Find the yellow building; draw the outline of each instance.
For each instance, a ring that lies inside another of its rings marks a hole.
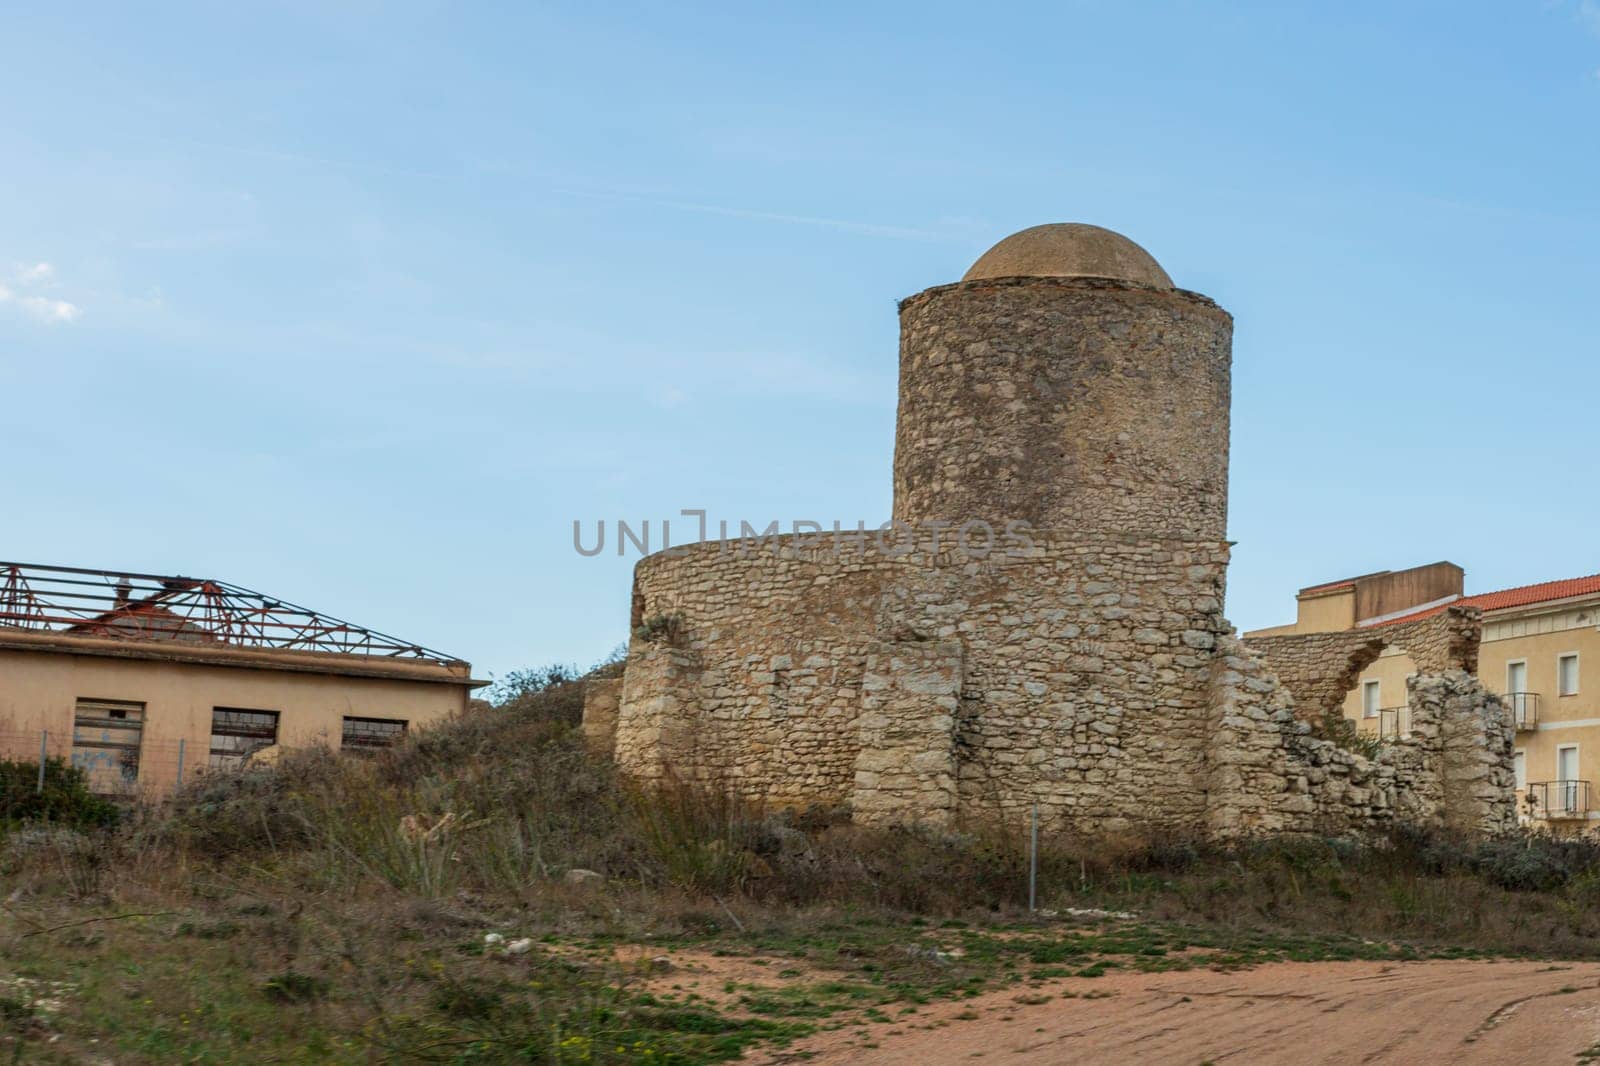
[[[0,562],[0,756],[16,759],[63,758],[86,771],[92,790],[105,794],[157,798],[197,773],[269,758],[283,748],[323,745],[356,754],[391,744],[415,726],[464,711],[475,682],[466,662],[220,581]]]
[[[1304,588],[1298,593],[1298,617],[1295,624],[1249,633],[1245,637],[1371,629],[1377,646],[1385,628],[1423,618],[1456,603],[1483,611],[1483,630],[1476,671],[1482,685],[1505,699],[1517,725],[1516,767],[1520,806],[1527,821],[1571,831],[1600,820],[1593,783],[1600,779],[1600,574],[1463,596],[1461,568],[1442,562],[1398,572],[1385,572]],[[1383,736],[1408,731],[1406,680],[1417,671],[1402,645],[1387,644],[1354,677],[1342,708],[1361,732]],[[1584,686],[1585,667],[1592,675]]]

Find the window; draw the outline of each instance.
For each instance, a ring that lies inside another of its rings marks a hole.
[[[1515,660],[1507,663],[1507,670],[1506,693],[1511,694],[1527,692],[1527,667],[1526,660]]]
[[[1579,776],[1578,745],[1563,745],[1558,747],[1556,765],[1558,781],[1576,781]]]
[[[1579,656],[1576,652],[1559,655],[1557,666],[1558,692],[1560,696],[1576,695],[1579,690]]]
[[[1515,786],[1519,791],[1527,788],[1526,752],[1522,750],[1515,750],[1514,757]]]
[[[145,709],[145,703],[93,698],[78,698],[75,707],[71,763],[85,772],[90,791],[103,795],[129,792],[137,784]]]
[[[360,753],[373,751],[391,746],[405,737],[407,721],[347,716],[343,720],[341,750]]]
[[[1379,680],[1370,680],[1363,683],[1362,690],[1362,706],[1364,718],[1378,718],[1381,705],[1381,688]]]
[[[213,709],[209,759],[211,769],[241,768],[252,754],[277,743],[279,712],[262,710],[217,707]]]

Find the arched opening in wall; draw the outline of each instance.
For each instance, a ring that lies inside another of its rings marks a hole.
[[[1360,739],[1379,742],[1400,739],[1409,735],[1411,728],[1411,709],[1409,705],[1409,681],[1419,673],[1416,660],[1405,647],[1379,638],[1365,644],[1352,655],[1342,679],[1342,698],[1336,710]]]

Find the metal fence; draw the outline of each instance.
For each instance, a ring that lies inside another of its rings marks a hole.
[[[43,730],[35,732],[0,732],[0,758],[39,765],[34,788],[41,793],[45,786],[45,764],[54,758],[83,771],[90,791],[107,797],[130,800],[156,800],[165,796],[205,767],[207,753],[181,739],[152,738],[140,736],[121,737],[109,741],[100,736],[88,739],[68,731]]]
[[[1554,819],[1585,818],[1591,809],[1591,785],[1589,781],[1578,779],[1562,779],[1558,780],[1527,783],[1525,795],[1533,816]]]
[[[1530,692],[1511,692],[1502,697],[1511,710],[1516,730],[1523,731],[1536,729],[1539,719],[1539,707],[1540,697],[1538,693]]]

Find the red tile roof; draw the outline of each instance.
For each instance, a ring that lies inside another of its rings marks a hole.
[[[1419,620],[1441,612],[1448,606],[1461,605],[1478,607],[1485,611],[1502,610],[1600,593],[1600,574],[1540,583],[1462,597],[1447,604],[1433,607],[1379,622],[1373,626],[1391,625]]]

